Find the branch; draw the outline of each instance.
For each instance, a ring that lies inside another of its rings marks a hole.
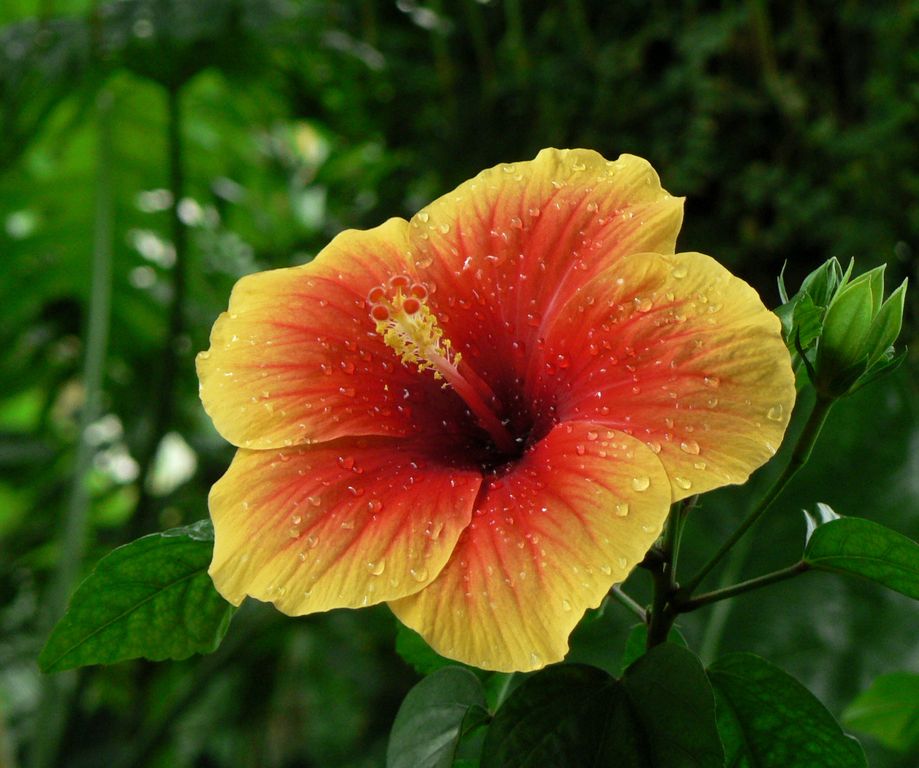
[[[810,566],[805,561],[800,561],[791,566],[723,588],[702,594],[694,598],[682,600],[677,597],[675,607],[678,613],[686,613],[716,602],[723,600],[782,581],[795,577],[810,570]]]

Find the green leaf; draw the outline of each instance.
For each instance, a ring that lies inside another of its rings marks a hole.
[[[761,658],[749,653],[735,653],[721,658],[710,667],[708,673],[717,697],[718,723],[728,768],[747,766],[764,768],[867,768],[866,758],[858,742],[844,733],[832,716],[808,690],[788,674]]]
[[[716,728],[713,694],[698,659],[690,652],[668,642],[651,650],[630,667],[620,681],[600,669],[584,665],[566,665],[549,668],[525,680],[494,717],[483,747],[482,768],[587,768],[605,766],[666,766],[670,768],[722,768],[723,755]]]
[[[630,630],[626,642],[621,664],[621,670],[624,671],[647,652],[647,634],[648,628],[646,624],[640,623],[633,626]],[[670,628],[667,641],[683,648],[688,648],[688,644],[676,626]]]
[[[817,527],[805,548],[804,560],[814,569],[861,576],[915,599],[919,599],[919,544],[900,534],[872,521],[856,518],[842,518]]]
[[[458,743],[465,730],[477,727],[487,715],[485,697],[480,681],[471,671],[458,667],[446,667],[436,671],[417,684],[408,694],[400,707],[393,726],[387,751],[387,768],[451,768]]]
[[[842,719],[846,727],[872,736],[888,748],[905,753],[919,748],[919,673],[900,672],[879,676],[873,683],[870,688],[858,696],[843,712]]]
[[[64,616],[55,627],[39,658],[42,671],[53,672],[94,664],[108,664],[141,657],[153,660],[184,659],[196,653],[209,653],[217,648],[225,632],[234,609],[216,591],[207,572],[213,548],[213,532],[208,521],[151,535],[118,548],[100,560],[93,571],[77,589]]]

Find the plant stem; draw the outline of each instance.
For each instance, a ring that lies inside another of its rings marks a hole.
[[[175,396],[175,381],[179,367],[179,340],[184,330],[184,320],[187,273],[187,230],[179,214],[180,205],[185,193],[185,180],[182,143],[181,83],[168,86],[167,97],[169,187],[173,198],[170,216],[170,232],[175,254],[175,261],[172,272],[172,295],[169,311],[168,326],[164,344],[151,428],[146,442],[138,458],[141,486],[131,530],[132,538],[141,535],[153,527],[153,500],[150,490],[150,482],[158,448],[173,419]]]
[[[41,633],[46,632],[64,613],[69,597],[80,574],[86,539],[90,501],[87,484],[87,475],[91,467],[95,449],[86,439],[88,427],[99,418],[102,408],[102,398],[109,332],[112,278],[114,204],[112,194],[113,153],[111,132],[113,99],[110,91],[104,90],[96,97],[98,143],[95,215],[90,294],[82,375],[84,402],[80,413],[78,441],[57,566],[42,618]],[[44,677],[32,758],[31,764],[39,768],[54,765],[61,737],[69,716],[69,703],[76,685],[76,673]]]
[[[640,604],[627,594],[618,585],[613,587],[610,593],[614,599],[633,613],[643,622],[647,622],[647,611]]]
[[[685,586],[682,591],[684,595],[691,595],[709,573],[771,506],[798,471],[807,463],[834,401],[819,395],[805,425],[794,447],[789,461],[781,474],[740,525],[713,556]]]
[[[810,570],[810,566],[805,561],[799,561],[791,566],[723,588],[718,589],[683,601],[677,600],[675,604],[676,610],[680,613],[690,612],[707,605],[753,590],[794,577]]]
[[[648,626],[647,647],[650,648],[666,641],[674,621],[678,613],[672,600],[679,587],[676,579],[678,558],[682,532],[686,517],[698,502],[700,496],[696,495],[683,500],[673,506],[666,522],[657,557],[650,565],[653,582],[653,597],[650,613],[646,613]]]

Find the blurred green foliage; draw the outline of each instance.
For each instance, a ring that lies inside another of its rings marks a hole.
[[[670,191],[688,197],[681,247],[711,253],[759,288],[768,304],[776,305],[775,278],[786,260],[792,285],[830,255],[865,266],[887,262],[889,287],[917,274],[919,207],[919,2],[605,2],[258,0],[3,0],[0,20],[0,553],[0,766],[380,766],[396,708],[418,675],[394,654],[395,622],[384,608],[290,620],[253,604],[236,614],[222,649],[212,656],[159,665],[129,663],[86,671],[53,688],[35,663],[68,580],[66,562],[82,575],[116,544],[205,517],[207,491],[232,456],[199,407],[193,360],[238,276],[258,269],[304,262],[342,228],[370,226],[413,210],[490,164],[532,157],[542,146],[589,146],[611,157],[629,151],[650,158]],[[682,628],[692,648],[756,651],[793,672],[837,715],[882,672],[919,671],[915,603],[875,587],[814,574],[733,604],[688,615]],[[726,569],[747,576],[789,563],[804,546],[800,508],[821,501],[919,538],[915,355],[891,382],[868,388],[838,407],[810,465],[756,532],[756,541]],[[90,308],[106,295],[91,266],[111,229],[111,306],[99,409],[88,418],[83,366]],[[572,656],[616,671],[632,617],[614,603],[576,635]],[[741,517],[743,493],[731,489],[712,495],[689,523],[685,558],[698,563]],[[906,766],[915,759],[868,740],[873,766]],[[75,487],[87,492],[86,526],[73,525]],[[916,339],[916,291],[911,292],[902,340]],[[74,484],[81,432],[89,471]],[[645,574],[635,574],[627,587],[641,596]],[[108,179],[109,211],[97,179]]]

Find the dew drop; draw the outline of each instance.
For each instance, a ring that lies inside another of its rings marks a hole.
[[[443,531],[445,525],[443,521],[438,521],[430,528],[429,538],[434,541],[438,540]]]
[[[706,386],[713,389],[718,387],[720,383],[719,377],[715,376],[704,376],[703,382]]]
[[[291,527],[288,531],[290,538],[298,538],[300,534],[300,529],[296,527]]]
[[[308,496],[307,500],[310,505],[317,507],[321,505],[321,498],[318,496],[312,495]]]
[[[381,559],[377,562],[369,561],[368,560],[367,567],[370,573],[375,576],[379,576],[383,574],[385,569],[385,560]]]
[[[338,456],[338,464],[343,468],[348,470],[352,469],[354,465],[354,461],[353,457],[347,456]]]
[[[698,455],[700,452],[700,447],[698,443],[694,440],[687,440],[680,443],[680,447],[682,451],[688,454],[693,455]]]
[[[585,445],[581,444],[577,444],[576,447],[576,451],[577,455],[581,456],[585,455],[586,451]]]
[[[684,265],[678,265],[673,268],[671,273],[673,277],[677,279],[681,279],[685,277],[688,273],[687,267]]]
[[[650,478],[646,476],[638,476],[632,478],[632,486],[635,491],[641,492],[647,490],[650,486]]]
[[[417,582],[423,582],[428,579],[428,574],[427,569],[423,568],[414,569],[414,568],[410,569],[410,576]]]
[[[530,654],[530,663],[534,669],[542,666],[542,658],[536,653],[534,652]]]
[[[618,559],[617,557],[617,564],[619,568],[623,569],[627,568],[628,564],[628,563],[627,559],[623,557],[619,557]]]
[[[684,490],[688,490],[692,487],[692,483],[689,479],[679,476],[674,476],[674,481],[678,487]]]
[[[626,517],[629,512],[629,504],[624,502],[615,504],[615,512],[618,517]]]
[[[313,533],[307,535],[306,539],[306,543],[309,548],[314,548],[318,545],[319,541],[318,537]]]
[[[774,421],[782,421],[784,414],[784,408],[782,404],[775,404],[767,413],[767,419]]]
[[[572,609],[571,603],[566,599],[563,599],[561,604],[562,608],[562,610],[566,612],[570,612]]]

